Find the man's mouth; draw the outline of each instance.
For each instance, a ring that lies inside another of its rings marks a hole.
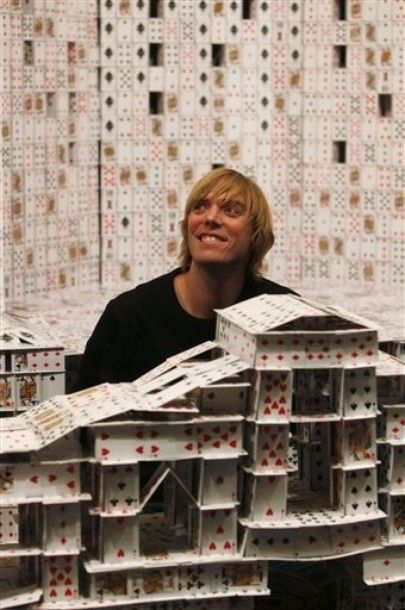
[[[203,234],[199,237],[200,241],[209,243],[210,241],[211,243],[218,242],[224,242],[227,240],[226,239],[218,235],[212,234]]]

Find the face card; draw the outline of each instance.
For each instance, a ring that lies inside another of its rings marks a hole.
[[[132,586],[131,597],[138,598],[145,598],[148,596],[155,597],[159,597],[162,595],[168,595],[176,593],[178,589],[178,578],[176,568],[170,567],[163,568],[144,570],[141,572],[135,572],[132,576]]]
[[[231,563],[222,567],[222,583],[224,586],[224,591],[240,591],[247,592],[251,590],[257,591],[267,587],[267,566],[265,562],[258,562],[253,562]]]
[[[0,378],[0,409],[9,410],[14,410],[16,402],[15,396],[14,381],[14,376],[2,375]]]
[[[92,574],[94,596],[99,600],[110,599],[119,596],[125,596],[127,593],[127,573],[119,571],[120,572],[108,572],[100,574]]]
[[[372,462],[376,459],[375,438],[375,421],[368,419],[348,421],[344,422],[343,439],[343,456],[344,464],[348,465],[352,463],[364,462]]]
[[[16,378],[16,397],[17,399],[16,404],[17,408],[28,408],[39,404],[41,400],[40,389],[40,375],[18,375]]]

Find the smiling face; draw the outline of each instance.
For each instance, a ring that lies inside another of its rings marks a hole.
[[[212,246],[210,252],[211,262],[215,262],[214,252],[219,262],[219,252],[222,247],[223,262],[232,260],[233,256],[247,263],[247,271],[259,277],[264,256],[274,243],[274,237],[271,213],[267,199],[263,192],[253,180],[230,168],[222,167],[211,170],[200,178],[191,190],[188,196],[181,226],[182,238],[179,255],[182,271],[186,272],[191,266],[193,258],[197,261],[197,256],[203,255],[208,262],[208,251],[204,250],[194,241],[193,253],[189,243],[198,238],[194,234],[195,227],[204,220],[205,224],[206,234],[200,242],[206,244],[211,240]],[[229,210],[223,205],[228,201],[246,206],[237,213],[235,209]],[[214,217],[206,221],[207,204],[213,204]],[[224,242],[222,246],[218,243],[216,252],[214,248],[215,240],[219,242],[222,237]],[[218,214],[215,214],[215,205],[219,207]]]
[[[187,241],[193,264],[214,264],[239,266],[245,268],[250,257],[251,249],[252,229],[247,207],[240,195],[227,196],[229,194],[216,195],[209,193],[208,195],[194,202],[190,210],[187,221]]]

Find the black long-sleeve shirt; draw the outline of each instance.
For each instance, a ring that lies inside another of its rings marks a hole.
[[[205,341],[214,339],[216,320],[196,318],[185,311],[179,303],[174,288],[174,279],[181,269],[177,269],[121,294],[109,302],[87,343],[73,391],[77,391],[104,382],[113,382],[132,381],[159,364],[169,357]],[[263,278],[259,279],[248,276],[235,303],[266,293],[271,294],[295,293],[288,288]]]

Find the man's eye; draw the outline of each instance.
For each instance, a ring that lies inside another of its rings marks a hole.
[[[192,209],[198,211],[205,210],[207,206],[207,204],[204,200],[200,200],[195,202]]]
[[[238,215],[242,214],[243,210],[241,203],[230,201],[229,202],[225,202],[223,206],[223,210],[228,214],[234,215]]]

